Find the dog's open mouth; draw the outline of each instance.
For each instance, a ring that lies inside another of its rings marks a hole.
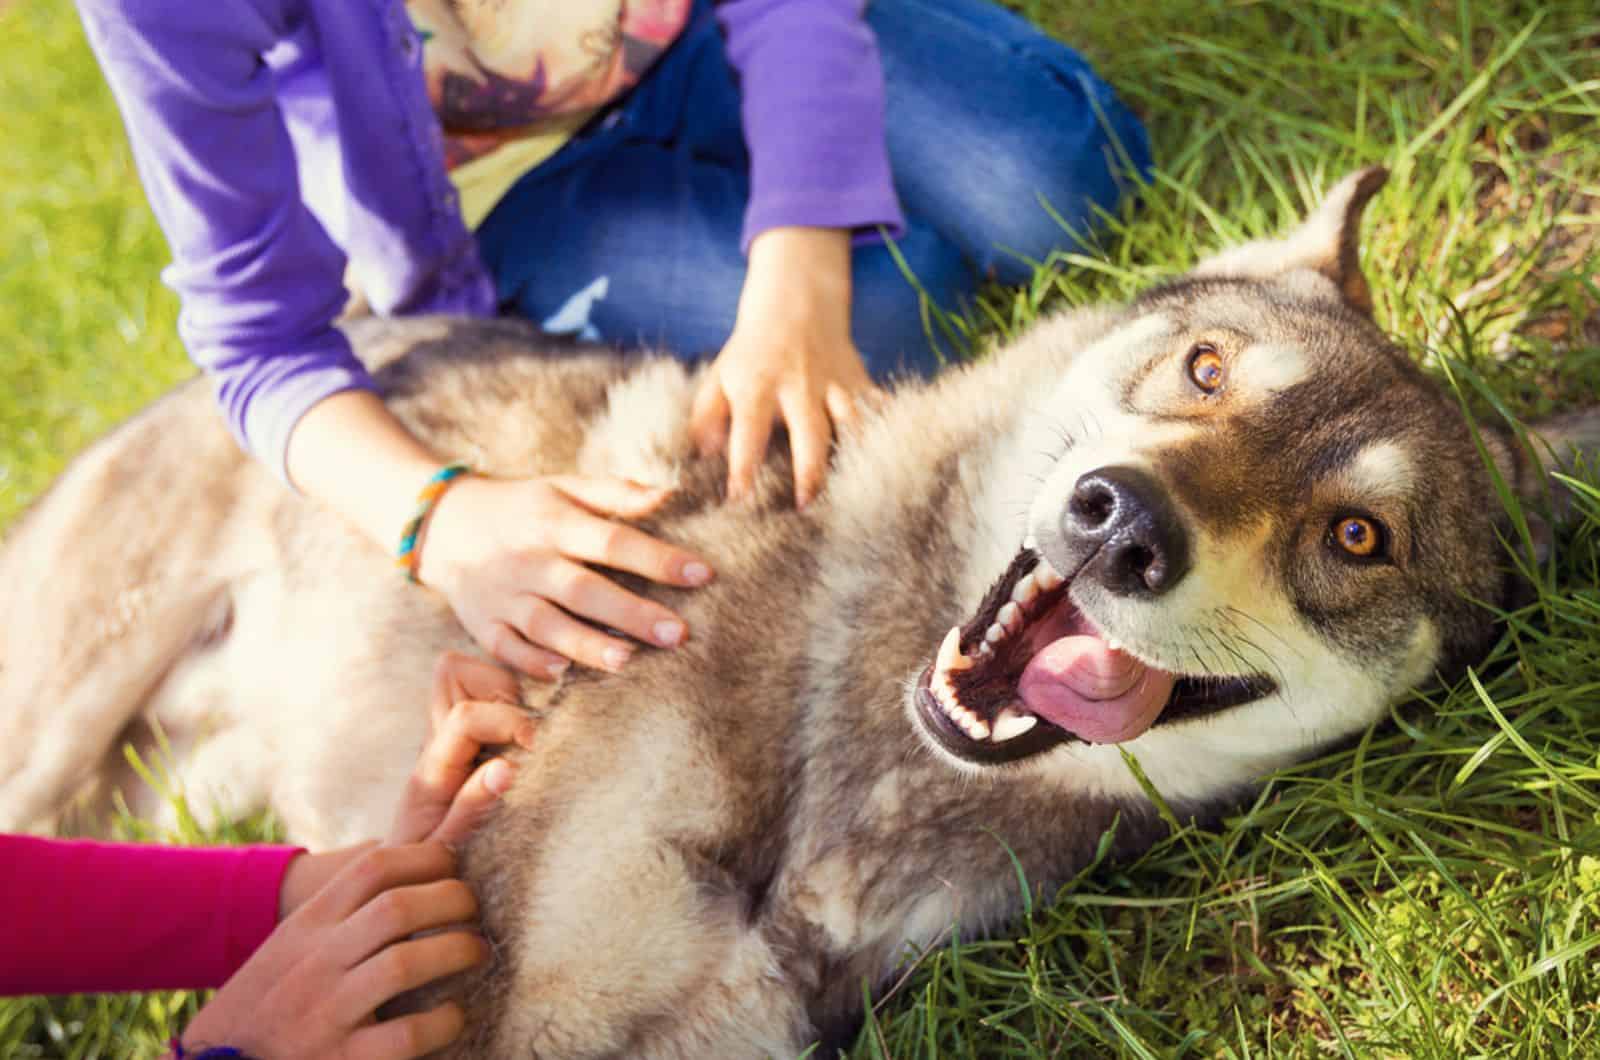
[[[948,632],[933,661],[920,675],[914,692],[915,712],[929,735],[951,755],[978,763],[1008,762],[1035,755],[1064,742],[1117,743],[1131,740],[1155,725],[1223,710],[1271,694],[1277,685],[1264,675],[1218,677],[1167,672],[1146,664],[1097,629],[1069,600],[1070,583],[1034,550],[1024,548],[986,595],[974,618]]]

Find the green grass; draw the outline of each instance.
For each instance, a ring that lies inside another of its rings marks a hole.
[[[1100,865],[1001,941],[965,941],[910,959],[905,979],[874,1005],[857,1057],[1535,1057],[1600,1056],[1600,500],[1590,497],[1532,605],[1512,616],[1492,659],[1458,687],[1424,693],[1354,744],[1275,777],[1252,803],[1214,828],[1186,827],[1131,866]],[[1160,168],[1138,211],[1112,219],[1095,252],[1044,263],[1028,288],[991,292],[972,321],[944,322],[974,348],[1017,330],[1048,306],[1121,297],[1224,243],[1270,232],[1297,217],[1335,177],[1364,162],[1386,162],[1395,175],[1369,211],[1365,257],[1381,324],[1428,366],[1484,381],[1494,401],[1471,389],[1469,404],[1532,417],[1600,394],[1600,14],[1588,0],[1547,3],[1302,0],[1211,2],[1034,0],[1012,6],[1083,49],[1149,123]],[[0,525],[37,493],[75,449],[188,371],[173,336],[174,301],[156,280],[166,254],[137,187],[113,108],[64,4],[24,0],[6,13],[0,96],[8,102],[6,150],[0,154],[0,306],[8,352],[0,360]],[[0,1056],[92,1056],[147,1054],[192,999],[165,997],[0,1003]]]
[[[5,144],[0,157],[0,335],[0,526],[43,489],[73,453],[191,371],[175,336],[176,299],[158,280],[167,259],[166,245],[144,201],[114,106],[85,44],[70,4],[27,1],[7,8],[0,4],[0,99],[6,100]]]

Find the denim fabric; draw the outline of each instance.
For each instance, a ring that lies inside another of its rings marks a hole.
[[[624,102],[513,187],[478,230],[479,244],[504,304],[550,329],[627,345],[651,346],[691,358],[715,355],[731,331],[746,266],[739,233],[749,191],[749,161],[740,129],[739,96],[709,4],[702,2],[684,36]],[[1090,227],[1094,207],[1111,208],[1120,196],[1125,158],[1143,172],[1151,162],[1143,127],[1076,52],[985,0],[873,0],[867,11],[885,67],[889,161],[908,224],[894,244],[924,291],[946,309],[962,305],[986,275],[1021,283],[1034,261],[1076,243],[1051,212],[1079,232]],[[935,371],[942,361],[924,329],[916,291],[881,240],[858,240],[853,256],[853,336],[875,378]]]

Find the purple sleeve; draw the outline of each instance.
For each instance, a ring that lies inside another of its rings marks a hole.
[[[194,362],[211,374],[228,424],[243,445],[283,476],[282,459],[290,432],[305,410],[336,391],[374,386],[333,321],[344,307],[344,257],[301,200],[292,145],[275,98],[275,82],[262,57],[282,35],[287,14],[274,0],[206,0],[199,4],[160,0],[78,0],[87,34],[119,105],[149,202],[168,240],[174,260],[163,276],[181,297],[179,332]]]
[[[879,224],[899,235],[904,223],[893,187],[884,134],[884,79],[875,38],[863,19],[864,0],[727,0],[717,7],[731,62],[740,75],[743,126],[752,161],[751,192],[742,239],[743,249],[763,230],[786,225],[851,228],[869,236]]]
[[[282,878],[298,848],[268,846],[196,848],[58,840],[0,834],[0,910],[4,910],[6,944],[0,947],[0,995],[216,988],[226,981],[275,929]]]

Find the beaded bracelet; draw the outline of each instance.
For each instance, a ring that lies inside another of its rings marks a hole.
[[[454,479],[470,471],[466,463],[455,462],[445,465],[433,474],[418,494],[416,505],[403,530],[395,561],[404,572],[408,580],[414,583],[418,581],[418,556],[416,550],[418,536],[427,515]]]

